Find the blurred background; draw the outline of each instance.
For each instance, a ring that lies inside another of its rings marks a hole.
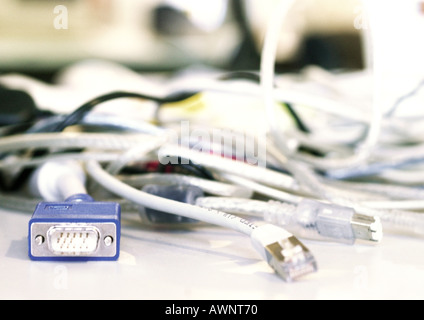
[[[104,59],[119,63],[138,71],[171,71],[195,64],[230,70],[257,70],[259,66],[260,52],[267,21],[276,4],[274,0],[74,0],[1,0],[0,5],[0,73],[15,72],[28,74],[48,81],[56,71],[79,60],[93,58]],[[312,64],[328,69],[360,69],[364,67],[364,48],[361,34],[366,26],[362,16],[360,0],[299,0],[292,9],[282,32],[279,45],[277,71],[291,71]]]

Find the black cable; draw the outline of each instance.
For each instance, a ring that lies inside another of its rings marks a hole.
[[[121,98],[134,98],[153,101],[159,103],[158,110],[162,104],[173,103],[185,100],[199,93],[198,91],[181,91],[175,92],[163,98],[146,94],[140,93],[120,91],[117,91],[99,96],[85,103],[67,116],[62,121],[45,130],[48,132],[61,132],[67,127],[78,124],[85,116],[88,113],[94,109],[98,105],[105,102]],[[238,71],[234,72],[231,72],[221,77],[220,80],[244,79],[258,83],[260,82],[260,76],[256,73],[248,71]],[[311,132],[295,111],[291,104],[283,102],[282,104],[288,111],[294,120],[299,130],[307,133]],[[155,113],[156,119],[158,116],[158,112]]]
[[[239,30],[241,35],[241,43],[235,55],[230,62],[229,69],[258,69],[260,65],[260,54],[257,47],[251,26],[251,25],[246,13],[246,7],[245,0],[232,0],[230,4],[235,23]]]
[[[240,71],[235,71],[229,72],[219,77],[219,80],[225,81],[230,80],[234,80],[241,79],[250,81],[254,82],[258,84],[260,83],[260,77],[259,73],[253,71],[239,70]]]
[[[60,132],[69,126],[78,124],[83,119],[85,115],[98,105],[104,102],[120,98],[135,98],[152,100],[157,102],[160,104],[176,102],[184,100],[192,96],[197,93],[183,91],[174,93],[166,97],[162,98],[138,93],[118,91],[103,95],[89,101],[68,115],[58,123],[37,132]],[[19,174],[9,185],[6,185],[2,176],[0,176],[0,187],[9,191],[16,191],[25,183],[32,172],[34,168],[24,168]],[[15,131],[7,132],[7,134],[18,133],[22,130],[21,127],[28,129],[27,124],[18,124],[20,125],[9,129]],[[41,156],[46,154],[48,150],[32,150],[32,156],[35,157]],[[0,158],[6,156],[5,154],[1,154]]]
[[[182,101],[197,94],[199,92],[189,92],[185,91],[173,93],[170,95],[163,98],[158,97],[150,95],[132,92],[117,91],[115,92],[109,93],[95,98],[87,102],[65,117],[61,122],[49,129],[49,132],[59,132],[63,131],[66,127],[78,124],[84,117],[87,113],[91,111],[95,107],[100,104],[112,100],[122,98],[136,98],[146,100],[150,100],[156,102],[160,104],[170,103]]]
[[[7,188],[6,183],[4,177],[4,175],[2,171],[0,171],[0,191],[5,191]]]
[[[166,168],[170,166],[170,167],[174,169],[175,172],[180,173],[188,173],[197,177],[203,178],[209,180],[216,180],[211,172],[206,168],[205,167],[198,164],[194,163],[189,159],[185,159],[181,157],[178,157],[178,159],[177,164],[159,164],[158,168],[158,172],[164,173],[166,172]],[[182,159],[184,159],[186,163],[183,163]],[[184,172],[179,172],[180,170]]]
[[[44,132],[60,132],[69,126],[76,125],[84,118],[86,114],[93,110],[99,104],[112,100],[122,98],[134,98],[153,101],[159,104],[158,109],[162,104],[179,102],[190,98],[199,93],[198,91],[183,91],[175,92],[163,98],[146,94],[132,92],[117,91],[99,96],[87,102],[68,115],[63,118],[60,122],[55,124],[50,127],[46,128]],[[252,72],[238,71],[226,75],[220,80],[228,80],[236,78],[246,79],[252,81],[259,82],[260,78],[259,75]],[[198,176],[213,180],[213,175],[206,169],[201,166],[197,166],[191,162],[187,165],[181,165],[187,170]],[[299,129],[305,132],[309,132],[307,128],[303,123],[291,106],[290,104],[284,103],[284,104],[294,119]],[[14,183],[11,189],[17,189],[27,178],[31,168],[28,168],[28,170],[24,170],[22,173]],[[46,150],[35,151],[34,156],[42,155]]]

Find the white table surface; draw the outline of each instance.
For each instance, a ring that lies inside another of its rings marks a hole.
[[[251,246],[249,238],[234,231],[212,226],[204,227],[189,231],[156,231],[142,226],[138,217],[133,214],[123,214],[122,222],[121,255],[118,261],[108,262],[36,262],[29,259],[27,253],[27,225],[30,218],[30,213],[11,212],[0,209],[0,299],[118,299],[167,300],[231,300],[340,299],[424,299],[424,239],[420,239],[388,234],[376,245],[360,243],[352,246],[308,241],[303,241],[317,258],[319,270],[291,283],[283,282],[259,256]]]

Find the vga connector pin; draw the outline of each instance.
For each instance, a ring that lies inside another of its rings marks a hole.
[[[28,226],[29,257],[33,260],[114,260],[118,260],[120,249],[120,218],[121,210],[119,204],[110,202],[97,202],[87,195],[75,195],[62,202],[40,202],[36,207]]]

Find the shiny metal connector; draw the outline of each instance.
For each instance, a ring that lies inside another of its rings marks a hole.
[[[287,281],[290,282],[306,274],[317,271],[317,265],[313,256],[307,248],[295,237],[291,236],[292,237],[271,244],[265,247],[268,262],[279,275]]]
[[[351,225],[356,239],[360,239],[377,242],[381,241],[383,235],[382,226],[381,222],[379,217],[368,216],[355,213],[352,217],[351,221]]]
[[[30,253],[34,258],[77,257],[113,257],[117,254],[118,249],[115,245],[111,245],[117,237],[118,230],[115,223],[60,223],[36,222],[31,225],[30,232],[30,248]]]
[[[280,277],[286,281],[291,282],[296,279],[309,273],[317,271],[317,264],[312,254],[298,239],[289,232],[282,228],[271,224],[264,224],[253,231],[251,236],[252,242],[255,248]]]

